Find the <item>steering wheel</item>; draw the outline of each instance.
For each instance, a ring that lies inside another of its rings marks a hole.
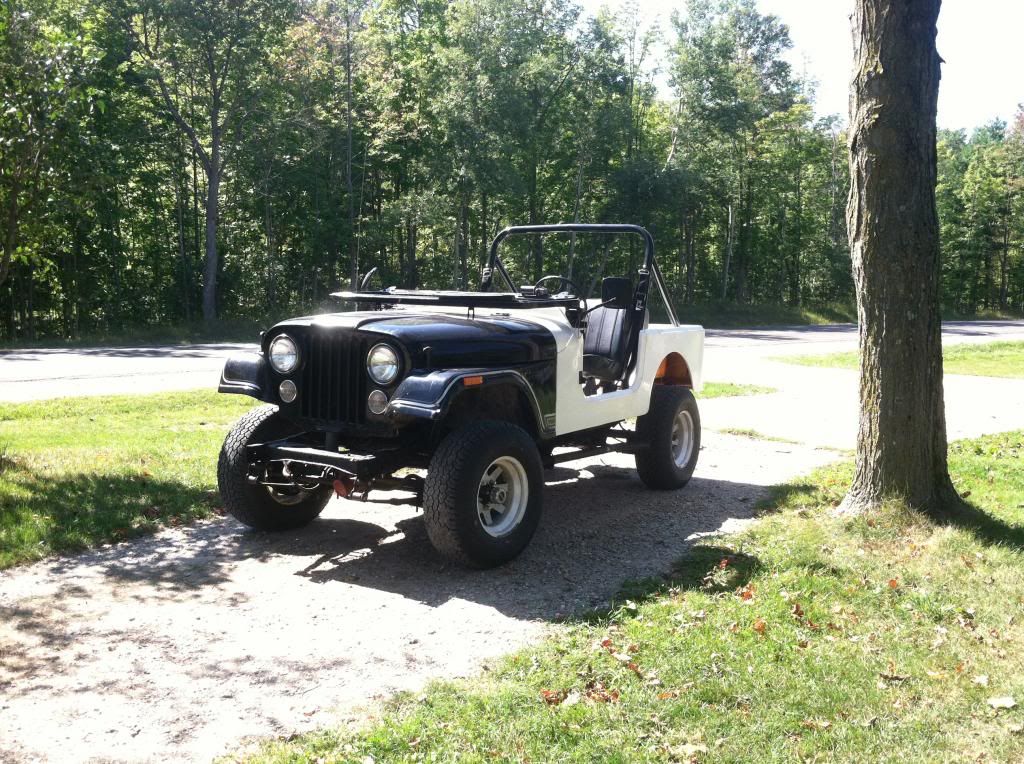
[[[572,287],[574,291],[573,294],[578,297],[580,296],[580,290],[578,285],[570,279],[564,276],[558,275],[546,275],[537,281],[534,285],[534,289],[538,289],[543,282],[554,279],[558,279],[561,285],[566,285]]]

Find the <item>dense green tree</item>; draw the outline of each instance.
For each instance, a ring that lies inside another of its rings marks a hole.
[[[503,226],[524,222],[630,221],[654,231],[673,298],[682,303],[729,301],[807,305],[852,301],[853,288],[843,209],[848,177],[843,126],[837,117],[815,119],[812,90],[788,65],[789,34],[782,20],[759,12],[755,0],[690,0],[665,30],[645,27],[641,3],[589,18],[567,0],[53,0],[9,0],[0,17],[0,336],[69,335],[192,321],[200,316],[251,319],[330,307],[329,292],[355,283],[375,267],[380,284],[474,288],[488,242]],[[957,311],[1024,310],[1024,120],[940,136],[938,166],[944,300]],[[515,279],[524,281],[565,269],[589,292],[604,274],[635,271],[640,253],[635,242],[581,236],[511,243],[508,254]]]

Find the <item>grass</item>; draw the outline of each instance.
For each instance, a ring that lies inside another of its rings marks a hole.
[[[837,323],[854,323],[858,320],[854,304],[849,305],[838,303],[812,307],[796,307],[780,304],[766,304],[748,305],[717,302],[697,305],[680,306],[678,312],[680,322],[700,324],[708,328],[746,328],[788,325],[819,325]]]
[[[776,388],[745,384],[739,384],[715,382],[707,382],[699,396],[702,399],[765,394],[769,394],[777,392]]]
[[[748,428],[724,428],[717,431],[725,434],[765,441],[789,444],[797,444],[799,442],[782,437],[768,435],[756,430]]]
[[[839,519],[830,514],[852,476],[849,462],[826,468],[795,484],[776,488],[762,520],[741,534],[702,542],[666,579],[633,583],[611,609],[566,624],[541,645],[513,654],[478,679],[432,684],[422,695],[401,694],[361,731],[329,730],[269,743],[244,755],[258,762],[343,761],[591,762],[660,761],[768,762],[799,761],[1022,761],[1024,754],[1024,600],[1021,589],[1024,543],[1024,431],[953,444],[949,455],[956,484],[988,518],[961,527],[936,525],[899,505],[856,519]]]
[[[165,524],[176,525],[211,515],[218,504],[214,493],[217,452],[228,427],[253,403],[249,399],[203,391],[160,395],[75,398],[4,406],[0,413],[0,569],[56,553],[74,551],[105,542],[117,541],[149,532]]]
[[[1024,378],[1024,342],[1014,341],[1004,341],[981,344],[960,344],[944,346],[943,350],[944,372],[950,374],[997,377]],[[858,369],[859,355],[856,351],[823,355],[798,355],[777,357],[772,359],[794,364],[817,367],[849,369]]]

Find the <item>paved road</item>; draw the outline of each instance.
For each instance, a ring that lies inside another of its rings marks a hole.
[[[181,390],[215,386],[225,357],[235,352],[255,349],[254,345],[238,343],[218,343],[174,346],[0,350],[0,401],[25,401],[67,396]],[[856,326],[849,324],[809,327],[786,327],[750,330],[708,330],[707,337],[708,379],[722,380],[744,365],[745,359],[764,356],[767,349],[770,355],[823,352],[855,347]],[[947,322],[944,326],[944,342],[988,342],[997,339],[1024,339],[1024,321],[992,321],[988,322]]]

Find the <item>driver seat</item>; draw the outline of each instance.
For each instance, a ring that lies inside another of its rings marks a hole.
[[[613,382],[621,379],[627,360],[632,312],[630,307],[622,308],[614,305],[631,305],[633,289],[631,279],[618,277],[608,277],[602,280],[601,302],[613,304],[599,306],[589,312],[584,336],[583,359],[583,375],[605,382]]]

